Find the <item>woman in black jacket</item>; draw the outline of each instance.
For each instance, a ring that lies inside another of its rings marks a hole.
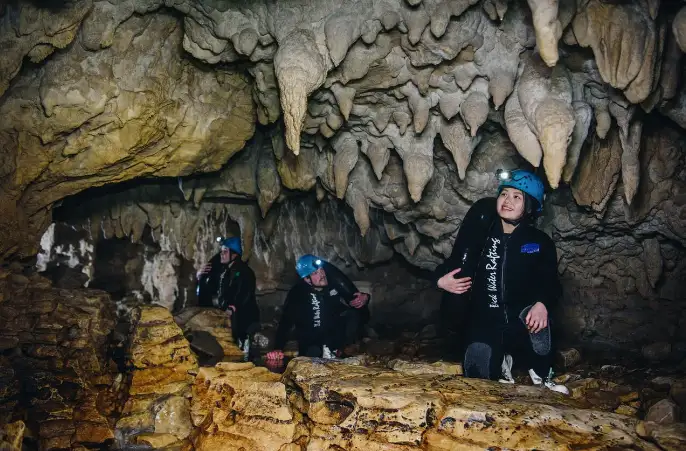
[[[553,353],[548,312],[562,294],[557,272],[556,249],[551,239],[532,224],[536,214],[541,211],[544,193],[543,183],[535,174],[522,170],[499,173],[501,180],[497,198],[480,199],[470,208],[463,221],[451,255],[435,272],[438,287],[447,292],[445,303],[468,304],[470,320],[466,328],[466,350],[464,358],[465,376],[514,383],[511,373],[513,360],[528,369],[533,382],[559,392],[568,393],[566,387],[552,383]]]

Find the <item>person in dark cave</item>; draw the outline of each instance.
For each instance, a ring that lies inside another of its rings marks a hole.
[[[544,196],[544,185],[537,175],[525,170],[499,171],[498,197],[478,200],[468,211],[462,223],[450,257],[437,267],[434,273],[437,286],[446,292],[444,305],[455,308],[463,315],[465,336],[466,347],[463,364],[465,376],[515,383],[511,373],[513,362],[528,370],[533,383],[568,395],[567,387],[552,382],[553,348],[549,312],[562,294],[558,277],[555,245],[547,235],[535,227],[534,222],[542,207]]]
[[[285,301],[274,344],[274,350],[266,354],[267,361],[279,361],[284,358],[283,349],[289,337],[291,330],[295,325],[299,356],[336,358],[346,346],[352,345],[360,339],[363,333],[364,324],[368,321],[370,316],[368,306],[370,295],[359,291],[346,275],[333,265],[315,256],[308,254],[299,258],[296,264],[296,269],[301,279],[290,290]]]
[[[256,280],[253,270],[241,259],[242,249],[240,237],[231,237],[224,239],[218,239],[221,244],[220,251],[197,273],[199,306],[219,308],[229,314],[233,339],[247,357],[250,346],[250,339],[260,328],[260,315],[255,296]]]

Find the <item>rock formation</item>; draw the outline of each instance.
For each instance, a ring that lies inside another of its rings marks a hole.
[[[559,266],[566,288],[567,331],[574,340],[632,347],[652,340],[683,343],[683,294],[676,288],[684,273],[684,140],[686,93],[683,82],[684,6],[680,2],[634,1],[376,0],[252,2],[149,1],[73,1],[51,9],[39,3],[16,2],[4,7],[0,38],[7,55],[0,67],[0,143],[0,255],[4,259],[35,255],[41,234],[50,227],[52,211],[63,203],[64,223],[90,232],[82,256],[104,238],[130,238],[136,242],[152,237],[161,251],[150,262],[148,288],[164,278],[166,288],[156,296],[171,309],[187,288],[178,275],[180,265],[205,261],[215,235],[238,232],[265,289],[275,289],[296,254],[308,249],[353,266],[373,265],[399,255],[413,265],[430,270],[448,255],[463,216],[473,201],[495,191],[494,169],[528,165],[537,168],[550,187],[542,224],[558,243]],[[89,188],[143,178],[146,186],[126,186],[92,201],[70,197]],[[289,222],[298,233],[290,239],[271,241],[273,230],[284,230]],[[318,207],[295,207],[303,190],[323,203]],[[55,255],[48,239],[43,255]]]
[[[605,449],[678,450],[686,446],[686,431],[678,420],[679,406],[686,405],[686,381],[681,378],[656,378],[640,392],[605,379],[622,376],[626,369],[608,365],[601,368],[599,379],[585,378],[570,373],[562,376],[572,392],[571,397],[527,385],[511,385],[462,377],[462,366],[439,361],[432,364],[394,359],[386,364],[365,362],[363,357],[346,361],[300,358],[293,359],[282,376],[248,363],[220,362],[213,366],[199,367],[190,345],[166,307],[144,306],[133,310],[125,364],[117,369],[103,348],[105,337],[113,328],[109,296],[93,289],[57,289],[41,276],[23,276],[18,268],[0,272],[0,305],[3,354],[0,360],[0,446],[14,451],[38,438],[38,449],[178,449],[189,450],[244,449],[294,451],[306,449],[387,449],[410,450],[509,448],[565,450],[576,447]],[[190,309],[177,319],[188,329],[199,330],[215,313]],[[636,418],[637,408],[643,404],[649,409],[645,422]],[[211,329],[219,339],[231,330],[219,324]]]
[[[684,445],[684,436],[678,425],[668,426],[641,422],[628,416],[585,409],[585,403],[531,387],[506,385],[420,370],[413,375],[382,368],[369,368],[322,360],[300,358],[292,361],[282,379],[249,363],[221,363],[213,368],[201,368],[193,388],[192,410],[193,422],[202,430],[194,444],[198,450],[231,449],[282,450],[317,449],[367,449],[430,450],[503,448],[508,449],[541,449],[560,450],[583,446],[601,449],[626,448],[645,450],[674,449]]]
[[[254,130],[254,108],[250,96],[250,85],[245,78],[232,71],[207,71],[182,58],[180,46],[183,35],[182,26],[175,17],[161,14],[133,17],[120,26],[108,42],[103,42],[94,49],[89,37],[90,22],[100,19],[93,15],[86,19],[78,39],[65,51],[54,55],[38,68],[16,78],[0,104],[0,113],[3,118],[0,140],[3,150],[0,209],[2,236],[0,250],[1,255],[26,255],[36,249],[35,236],[44,230],[50,222],[50,211],[56,201],[89,187],[149,176],[179,176],[201,171],[217,170],[236,152],[241,149]],[[42,21],[49,22],[47,12],[24,5],[18,12],[8,5],[7,19],[17,18],[20,22],[31,21],[36,13]],[[73,8],[81,14],[87,11],[85,2],[76,2]]]
[[[40,449],[62,449],[88,445],[108,446],[114,439],[113,431],[107,419],[117,408],[116,387],[117,383],[106,358],[107,337],[114,325],[114,313],[106,293],[93,290],[73,291],[53,288],[48,280],[36,275],[29,278],[16,271],[0,270],[0,350],[3,354],[0,358],[0,426],[11,421],[15,414],[20,418],[26,418]],[[0,433],[0,447],[6,449],[3,441],[20,446],[25,427],[15,423]]]
[[[117,446],[122,449],[136,445],[147,445],[157,448],[169,446],[183,446],[184,441],[189,442],[192,429],[190,418],[190,386],[198,370],[197,360],[182,332],[166,308],[159,306],[137,310],[134,320],[130,348],[128,353],[132,370],[129,376],[128,398],[115,428]]]

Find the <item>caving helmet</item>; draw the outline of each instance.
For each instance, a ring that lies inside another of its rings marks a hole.
[[[236,237],[222,238],[220,237],[216,240],[221,243],[221,247],[225,247],[238,255],[242,255],[242,248],[241,241],[240,237]]]
[[[512,171],[502,170],[498,170],[497,173],[500,183],[498,189],[498,195],[506,187],[510,187],[518,189],[532,197],[538,203],[536,210],[538,212],[542,211],[544,196],[544,185],[538,176],[531,172],[526,170],[517,169]]]
[[[298,259],[296,263],[296,270],[299,276],[302,278],[309,276],[323,266],[325,262],[324,260],[316,256],[309,254],[305,254]]]

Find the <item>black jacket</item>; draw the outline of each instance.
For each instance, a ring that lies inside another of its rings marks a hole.
[[[219,253],[210,260],[212,267],[210,272],[200,277],[199,284],[199,305],[203,307],[217,307],[225,311],[232,305],[235,310],[231,317],[232,333],[235,340],[243,338],[259,330],[260,315],[255,296],[256,280],[253,270],[238,257],[231,265],[221,263]],[[218,296],[219,302],[218,306],[213,305],[212,298]]]
[[[502,281],[503,301],[509,321],[517,318],[522,309],[537,302],[542,302],[550,312],[561,296],[561,287],[558,276],[556,250],[554,243],[545,233],[528,224],[522,223],[514,231],[506,242],[501,273]],[[463,268],[455,277],[474,277],[482,253],[485,249],[486,241],[492,229],[500,219],[496,212],[496,198],[484,198],[474,203],[464,218],[451,254],[434,272],[434,282],[447,273],[457,268]],[[444,303],[464,303],[470,300],[472,294],[471,290],[461,295],[444,293]]]
[[[290,290],[284,303],[282,314],[277,331],[274,344],[274,349],[283,349],[294,325],[296,330],[296,338],[301,348],[310,345],[321,345],[325,344],[336,348],[344,333],[341,314],[352,307],[348,304],[355,298],[354,294],[359,291],[349,278],[333,265],[329,263],[324,263],[324,267],[327,277],[328,285],[321,290],[316,289],[301,279]],[[367,320],[369,316],[368,305],[360,309],[364,317],[363,321]]]

